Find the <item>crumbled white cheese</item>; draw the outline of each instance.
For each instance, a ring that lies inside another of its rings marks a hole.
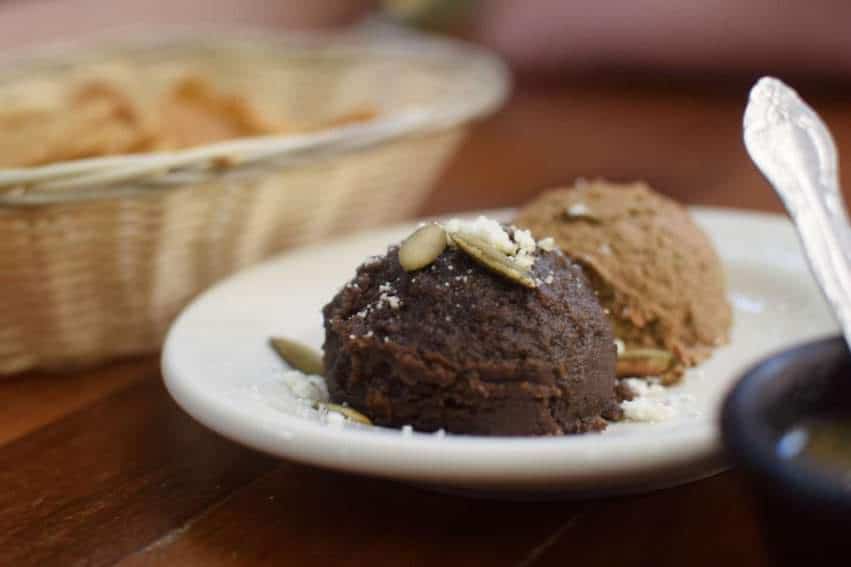
[[[380,285],[379,288],[381,295],[377,304],[375,305],[368,305],[354,315],[365,319],[372,307],[379,308],[383,303],[387,303],[394,309],[398,308],[399,300],[392,295],[395,291],[391,283],[385,282]],[[346,285],[347,288],[359,288],[358,284],[356,282],[352,282]]]
[[[501,224],[497,221],[483,216],[480,216],[472,221],[457,219],[452,219],[444,224],[444,229],[450,234],[458,233],[473,236],[483,240],[498,250],[506,254],[513,255],[517,250],[517,244],[510,237]]]
[[[661,385],[659,379],[655,378],[642,379],[638,378],[628,378],[621,381],[635,394],[634,399],[622,402],[621,406],[624,411],[624,416],[627,420],[642,422],[659,422],[668,420],[680,414],[678,407],[694,401],[691,395],[675,395],[667,388]]]
[[[549,273],[544,280],[545,283],[549,285],[551,285],[554,281],[554,277],[552,273]]]
[[[609,244],[608,243],[604,243],[599,246],[598,251],[602,254],[606,255],[610,255],[612,254],[612,250]]]
[[[386,287],[389,284],[383,284],[378,289],[383,290],[380,295],[377,303],[375,307],[379,308],[386,304],[392,309],[398,309],[401,305],[401,301],[399,297],[395,295],[391,295],[388,291],[392,291],[392,288]]]
[[[642,378],[627,378],[621,381],[634,392],[636,396],[661,395],[667,394],[667,389],[663,386],[661,384],[658,379],[654,378],[640,379]]]
[[[522,269],[527,270],[533,266],[535,261],[535,257],[531,255],[524,251],[520,251],[517,255],[513,257],[515,264]]]
[[[303,373],[296,370],[287,370],[280,374],[284,383],[296,398],[313,402],[324,402],[328,400],[329,396],[325,380],[321,376],[309,375]]]
[[[530,231],[526,230],[515,229],[513,234],[515,243],[519,246],[520,250],[524,251],[531,254],[535,251],[537,244],[532,236]]]
[[[546,237],[546,238],[539,240],[537,244],[542,250],[547,251],[552,251],[556,247],[555,240],[551,237]]]
[[[569,216],[582,216],[587,215],[591,212],[588,206],[583,203],[576,203],[567,207],[566,211]]]
[[[444,230],[449,233],[454,233],[459,231],[461,224],[461,219],[456,218],[452,218],[444,223],[443,226]]]
[[[628,420],[642,422],[659,422],[668,420],[676,415],[676,410],[664,400],[660,400],[642,397],[638,397],[632,400],[622,402],[621,406],[624,411],[624,417]]]
[[[614,338],[614,343],[616,347],[616,351],[618,355],[622,355],[625,350],[625,343],[621,340],[616,338],[615,340]],[[608,310],[604,310],[606,313],[608,316]]]
[[[324,415],[324,420],[327,425],[336,428],[342,428],[347,420],[343,414],[333,411],[329,411]]]

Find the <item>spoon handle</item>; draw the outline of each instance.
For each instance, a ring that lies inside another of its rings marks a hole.
[[[851,250],[851,231],[839,185],[836,148],[828,128],[812,108],[803,101],[795,91],[777,79],[766,77],[759,80],[751,91],[744,117],[744,143],[753,161],[781,198],[796,225],[812,270],[843,329],[847,341],[851,347],[851,261],[848,254]]]

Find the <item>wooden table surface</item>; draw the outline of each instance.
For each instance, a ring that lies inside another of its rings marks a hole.
[[[755,566],[768,565],[753,502],[743,475],[735,471],[681,487],[640,496],[581,502],[511,503],[451,497],[385,481],[353,477],[277,460],[229,442],[198,425],[173,403],[163,388],[156,355],[63,376],[31,374],[0,381],[0,565],[251,565],[485,565],[492,566],[585,565],[715,566],[730,561]],[[517,205],[540,190],[581,177],[604,176],[620,180],[642,179],[685,202],[780,211],[779,203],[751,166],[740,143],[740,121],[745,96],[744,83],[707,93],[700,87],[604,85],[578,81],[574,84],[520,87],[503,112],[477,126],[438,185],[422,213]],[[834,129],[844,167],[851,158],[851,101],[835,97],[836,90],[809,97]]]

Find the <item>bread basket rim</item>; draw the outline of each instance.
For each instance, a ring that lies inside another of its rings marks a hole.
[[[83,62],[88,58],[103,59],[103,54],[128,54],[186,49],[237,49],[258,46],[309,55],[331,55],[409,59],[423,63],[463,66],[463,84],[453,85],[454,92],[465,96],[444,96],[434,103],[381,116],[367,122],[340,126],[309,133],[242,138],[179,150],[89,158],[24,168],[0,168],[0,208],[54,204],[97,199],[123,197],[146,192],[165,190],[216,176],[254,175],[258,170],[329,155],[348,153],[408,136],[446,130],[494,111],[504,102],[510,87],[510,74],[503,62],[486,50],[458,40],[420,36],[374,37],[343,32],[302,33],[294,32],[283,33],[249,29],[192,29],[168,27],[152,35],[150,31],[97,36],[94,40],[75,44],[55,44],[0,56],[0,83],[24,68],[58,69]]]

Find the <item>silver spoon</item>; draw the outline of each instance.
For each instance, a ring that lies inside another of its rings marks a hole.
[[[763,77],[752,88],[744,117],[744,142],[750,157],[781,198],[796,225],[813,273],[842,327],[846,341],[851,346],[851,232],[839,184],[836,148],[828,128],[812,108],[805,103],[794,90],[775,78]]]

